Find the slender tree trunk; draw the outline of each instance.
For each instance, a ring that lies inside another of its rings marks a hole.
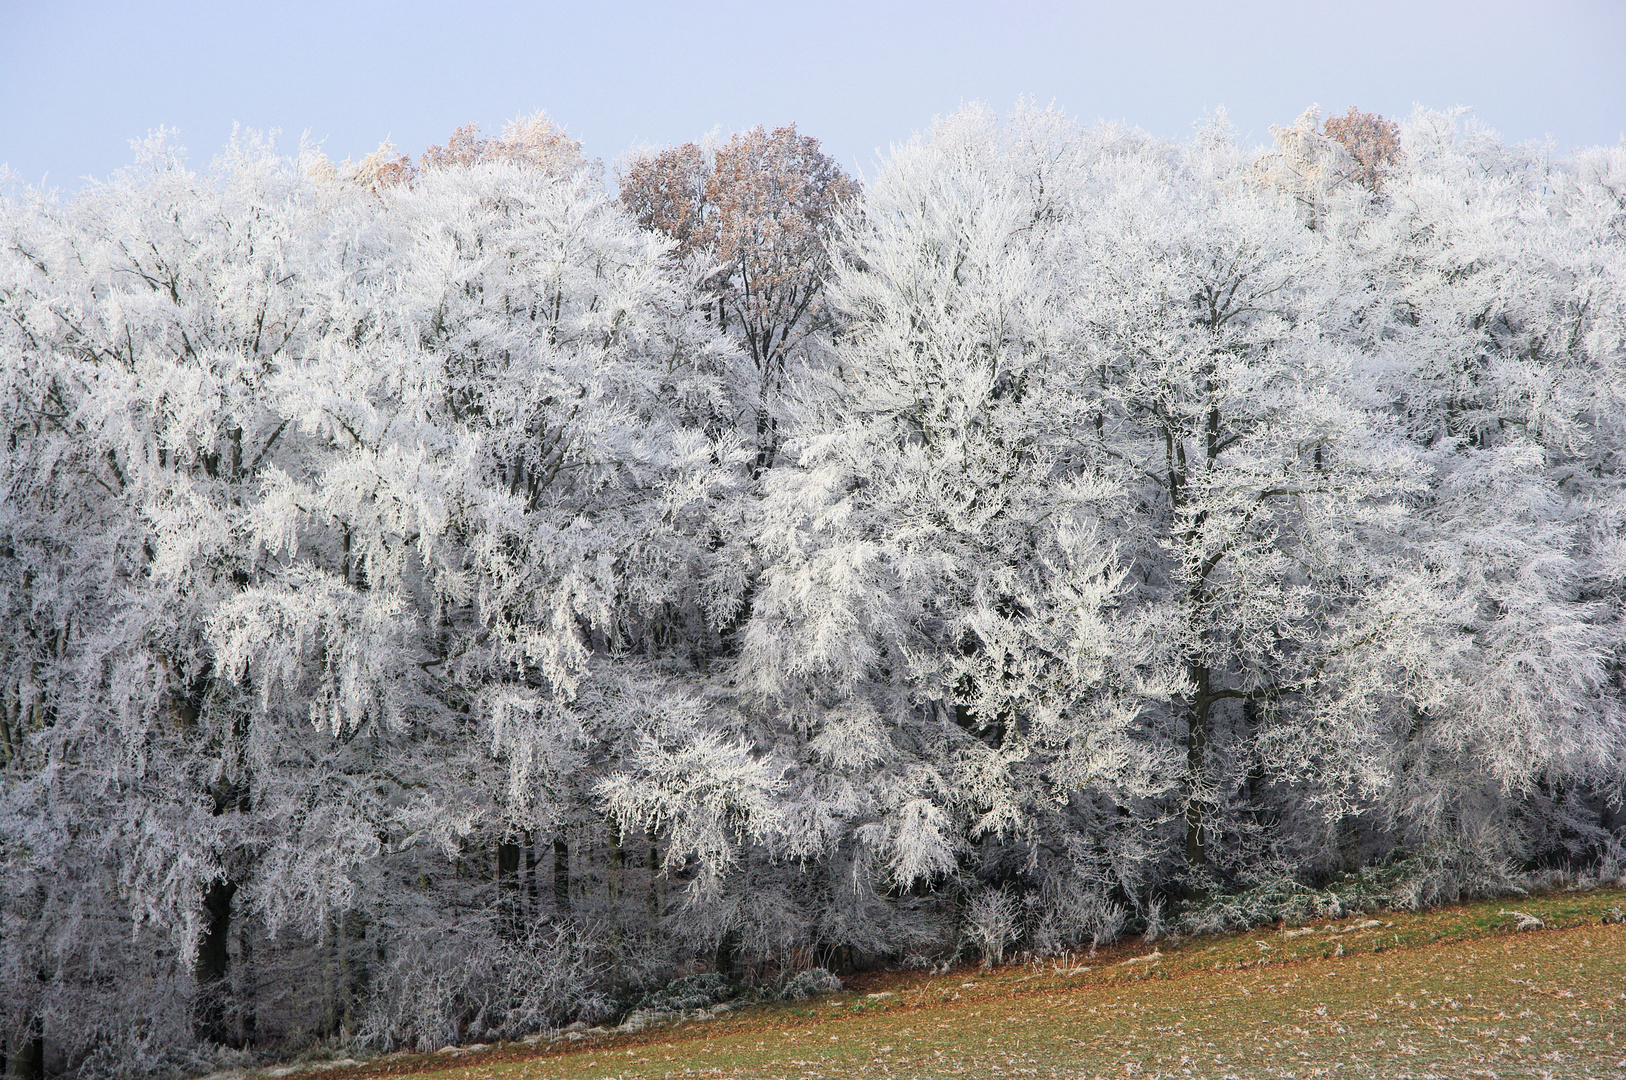
[[[619,981],[622,958],[622,923],[621,900],[625,883],[625,851],[619,826],[613,819],[610,823],[610,871],[608,876],[607,887],[611,934],[611,954],[617,969],[616,976]]]
[[[522,926],[522,897],[520,873],[521,845],[508,840],[502,840],[497,843],[495,865],[500,908],[503,920],[509,933],[517,934]]]
[[[659,857],[656,831],[652,824],[647,831],[648,847],[648,868],[649,874],[647,903],[650,938],[659,937],[662,905],[660,896]]]
[[[562,833],[553,841],[553,889],[556,913],[561,916],[567,916],[571,913],[569,848],[565,837]]]
[[[257,1015],[254,991],[253,947],[250,935],[239,929],[239,969],[236,984],[239,988],[238,999],[238,1019],[237,1024],[242,1047],[254,1046],[257,1034]]]
[[[1194,667],[1190,669],[1198,694],[1187,711],[1186,754],[1188,792],[1185,813],[1185,851],[1188,868],[1204,867],[1209,861],[1208,841],[1209,807],[1203,793],[1205,785],[1206,753],[1210,732],[1212,701],[1209,695],[1209,673],[1206,667]]]
[[[539,904],[538,862],[534,838],[528,829],[523,835],[523,843],[525,854],[525,925],[527,928],[535,917]]]
[[[342,1043],[347,1043],[354,1029],[353,1014],[355,996],[353,992],[353,974],[350,958],[350,922],[349,911],[341,911],[337,939],[338,987],[340,998],[339,1025],[338,1035]]]
[[[353,1029],[353,1002],[351,966],[349,960],[349,942],[350,932],[348,911],[341,911],[329,925],[331,943],[323,976],[323,991],[326,1015],[324,1019],[323,1035],[337,1038],[347,1042]]]

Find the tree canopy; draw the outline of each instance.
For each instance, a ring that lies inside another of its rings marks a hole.
[[[540,113],[486,139],[471,124],[415,162],[392,148],[340,165],[245,134],[201,172],[160,132],[127,170],[71,199],[13,186],[0,198],[0,582],[0,1042],[27,1069],[127,1077],[205,1070],[222,1051],[324,1036],[385,1050],[516,1036],[550,1024],[610,1018],[696,965],[759,981],[812,967],[1062,952],[1191,915],[1214,896],[1399,864],[1414,903],[1495,889],[1543,866],[1622,865],[1622,604],[1626,573],[1626,148],[1589,149],[1564,159],[1504,143],[1461,113],[1302,115],[1262,151],[1245,150],[1219,116],[1181,144],[1043,109],[964,107],[898,148],[862,189],[794,125],[654,151],[627,164],[614,198],[577,143]]]

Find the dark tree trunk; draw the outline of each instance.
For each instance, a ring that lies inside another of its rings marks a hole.
[[[1209,808],[1201,794],[1205,782],[1206,754],[1210,729],[1212,702],[1208,695],[1208,673],[1206,669],[1195,669],[1193,674],[1198,686],[1198,698],[1187,712],[1186,750],[1188,794],[1185,815],[1185,853],[1188,866],[1194,868],[1205,866],[1208,861],[1207,829]]]
[[[718,943],[715,956],[715,970],[729,976],[735,972],[741,946],[741,938],[738,931],[730,930],[723,935]]]
[[[6,1076],[18,1080],[43,1080],[45,1075],[44,1058],[43,1022],[39,1016],[35,1016],[28,1026],[25,1034],[15,1047],[7,1047],[2,1064]]]
[[[233,882],[218,879],[209,885],[203,896],[205,923],[199,945],[195,971],[198,995],[194,1004],[194,1034],[200,1041],[229,1045],[232,1041],[228,1023],[227,1002],[229,995],[229,946],[233,899],[238,886]]]
[[[562,916],[571,912],[569,850],[566,839],[561,835],[554,840],[553,845],[554,862],[553,869],[553,887],[556,912]]]
[[[524,844],[526,865],[525,876],[525,907],[527,924],[535,917],[539,902],[538,862],[535,844],[531,833],[527,831],[524,835]]]
[[[516,934],[523,929],[523,903],[522,882],[520,874],[521,858],[521,844],[505,840],[498,843],[496,851],[496,873],[499,899],[504,920],[509,931]]]
[[[661,907],[659,880],[659,853],[655,828],[652,824],[648,829],[647,836],[649,844],[648,865],[649,874],[647,904],[650,934],[652,938],[658,936],[660,931]]]

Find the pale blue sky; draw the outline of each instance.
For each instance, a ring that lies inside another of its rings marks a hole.
[[[562,3],[184,2],[0,0],[0,159],[27,181],[73,189],[130,161],[129,141],[162,124],[176,127],[199,165],[224,145],[234,120],[258,129],[280,128],[290,148],[306,130],[336,159],[368,152],[386,135],[414,154],[470,119],[492,132],[513,115],[542,108],[608,161],[638,143],[666,144],[722,129],[796,122],[851,169],[873,174],[877,153],[965,101],[979,99],[1004,110],[1024,93],[1085,118],[1121,119],[1158,135],[1183,136],[1206,110],[1223,104],[1248,142],[1267,142],[1269,124],[1290,122],[1310,102],[1404,115],[1414,104],[1465,105],[1511,140],[1554,138],[1560,148],[1617,141],[1626,130],[1626,4],[1623,0],[1319,3],[930,3]]]

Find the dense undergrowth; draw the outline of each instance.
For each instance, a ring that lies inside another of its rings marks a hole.
[[[267,1054],[217,1061],[232,1076],[334,1073],[333,1079],[438,1071],[469,1059],[471,1068],[550,1061],[564,1055],[552,1076],[594,1075],[600,1059],[570,1063],[592,1048],[601,1053],[663,1045],[694,1058],[696,1044],[792,1030],[810,1020],[820,1024],[936,1009],[967,1011],[977,1005],[1020,998],[1044,1008],[1046,997],[1095,988],[1109,994],[1100,1004],[1104,1013],[1115,1012],[1110,993],[1166,983],[1171,1001],[1195,992],[1178,989],[1182,979],[1308,963],[1379,956],[1509,937],[1538,930],[1616,927],[1605,948],[1626,948],[1626,883],[1600,884],[1595,876],[1549,875],[1546,881],[1466,903],[1420,908],[1407,900],[1412,890],[1400,868],[1389,866],[1314,890],[1286,888],[1194,905],[1153,935],[1150,929],[1092,950],[1045,956],[1023,955],[1015,962],[991,968],[974,959],[935,971],[873,970],[838,978],[820,968],[765,981],[711,971],[685,976],[656,990],[629,997],[601,1024],[576,1023],[506,1043],[450,1047],[436,1054],[370,1054],[365,1047],[330,1042],[308,1048],[282,1065]],[[1194,930],[1199,923],[1212,922],[1217,909],[1233,921],[1223,932]],[[1505,973],[1464,971],[1468,982],[1506,979]],[[1568,1001],[1577,991],[1556,985],[1551,992]],[[1222,981],[1204,992],[1241,993]],[[1313,987],[1295,1005],[1315,1008]],[[1241,1029],[1216,1034],[1238,1040],[1247,1033]],[[1521,1025],[1506,1029],[1517,1040]],[[1140,989],[1141,1000],[1159,991]]]
[[[1434,908],[1293,920],[1250,931],[1121,943],[1087,955],[1033,959],[989,970],[970,964],[941,973],[874,972],[851,976],[841,991],[799,1001],[761,1002],[622,1032],[579,1026],[544,1040],[423,1055],[393,1054],[366,1063],[310,1061],[305,1068],[334,1073],[334,1080],[429,1073],[458,1077],[768,1077],[1065,1075],[1270,1076],[1468,1075],[1476,1066],[1564,1076],[1612,1076],[1626,1050],[1626,887],[1579,890],[1569,889]],[[680,996],[693,1009],[737,991],[704,979]]]

